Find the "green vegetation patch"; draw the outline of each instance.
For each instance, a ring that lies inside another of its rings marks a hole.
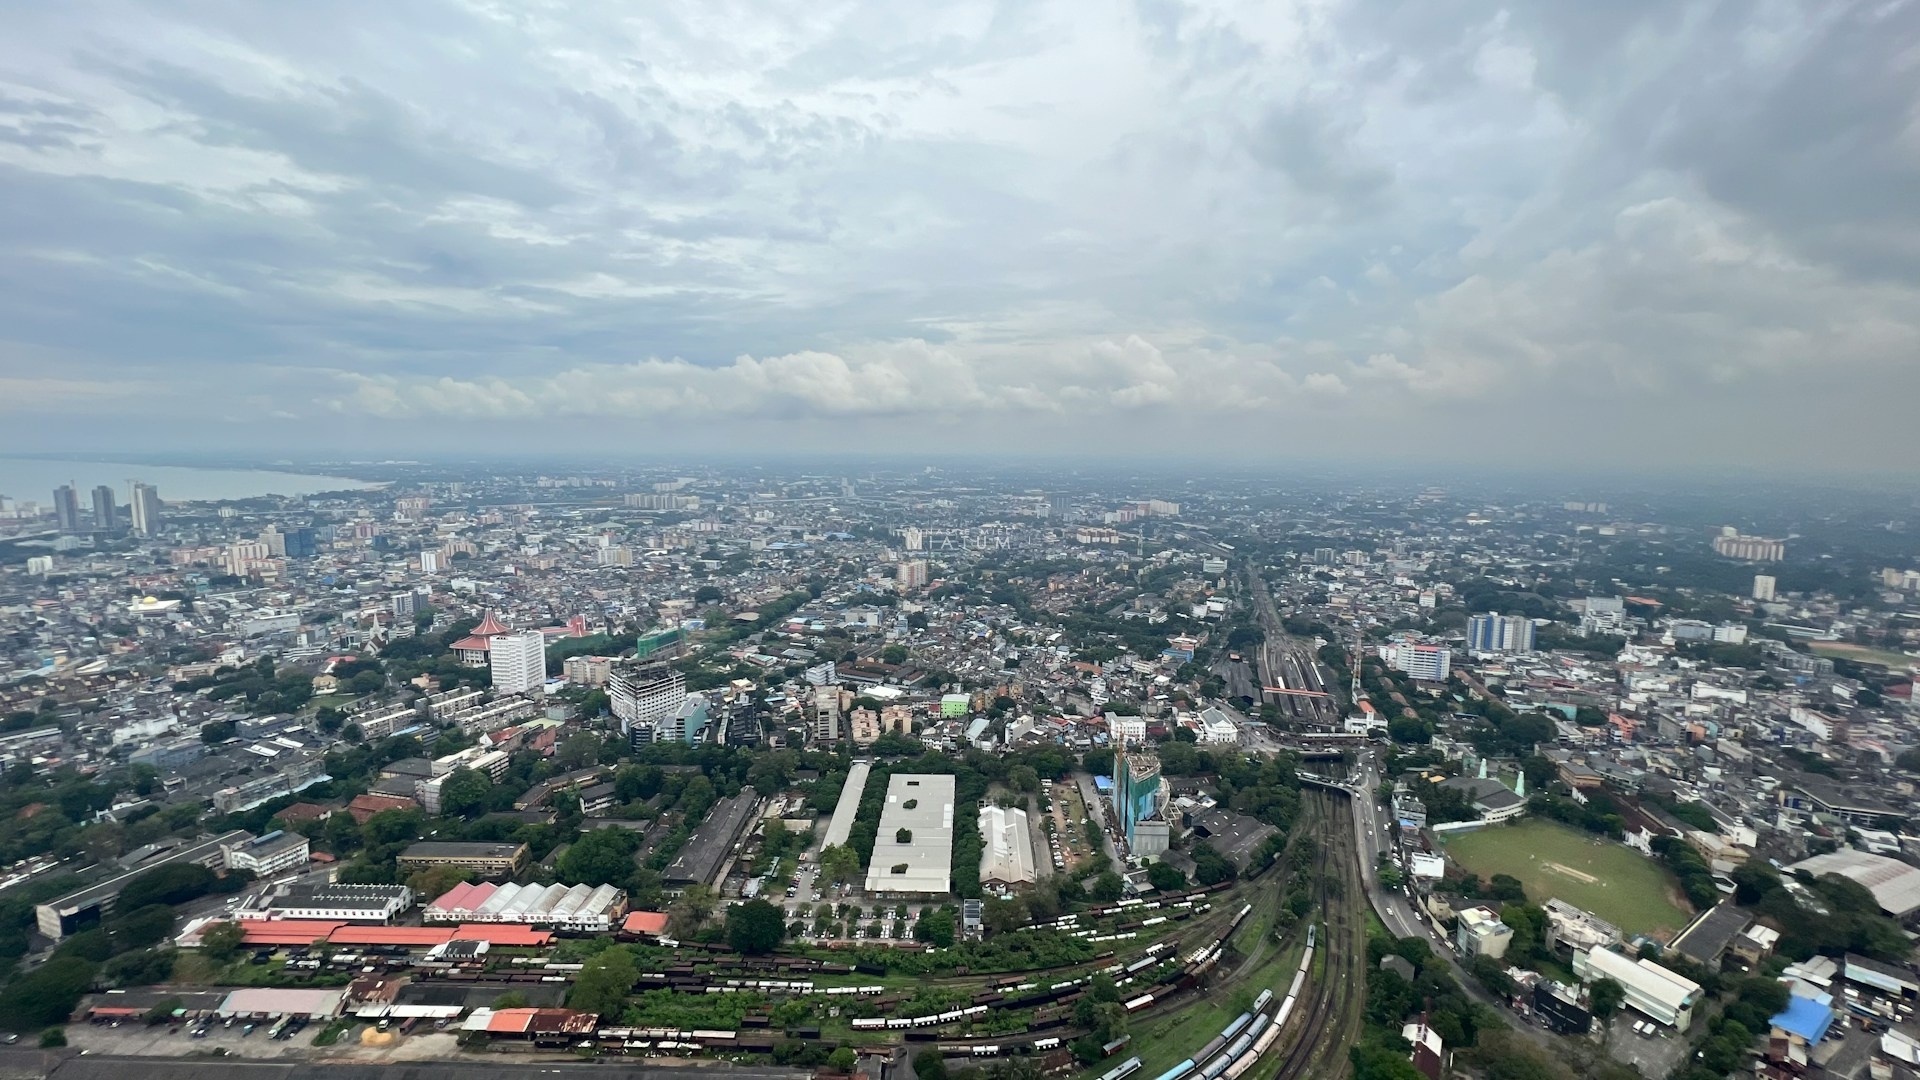
[[[1629,848],[1546,821],[1533,820],[1444,837],[1445,852],[1467,870],[1486,880],[1499,873],[1521,880],[1530,898],[1539,903],[1555,897],[1589,911],[1615,924],[1628,934],[1645,933],[1668,939],[1685,926],[1691,915],[1675,900],[1676,885],[1658,865]]]

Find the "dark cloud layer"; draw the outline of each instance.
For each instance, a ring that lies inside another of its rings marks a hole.
[[[1920,389],[1920,3],[1906,2],[1499,4],[1468,0],[1222,4],[1161,0],[948,3],[545,5],[321,1],[287,8],[213,3],[43,5],[15,13],[0,58],[0,448],[301,445],[311,447],[549,446],[558,431],[621,450],[672,440],[731,449],[936,444],[942,449],[1114,451],[1593,462],[1596,445],[1622,464],[1895,465],[1920,459],[1907,415]]]

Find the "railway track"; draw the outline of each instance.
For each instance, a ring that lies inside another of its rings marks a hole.
[[[1290,1044],[1271,1080],[1336,1080],[1347,1075],[1350,1064],[1345,1050],[1357,1039],[1363,1012],[1365,980],[1365,920],[1354,904],[1365,900],[1358,859],[1352,844],[1351,809],[1344,796],[1316,790],[1303,794],[1315,811],[1318,843],[1313,865],[1316,881],[1314,896],[1321,920],[1322,973],[1316,978],[1310,975],[1302,1004],[1295,1014],[1299,1021],[1298,1035]]]

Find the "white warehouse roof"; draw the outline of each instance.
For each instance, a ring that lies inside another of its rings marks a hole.
[[[1831,873],[1852,880],[1867,888],[1884,911],[1897,918],[1903,918],[1920,908],[1920,869],[1896,859],[1844,847],[1837,851],[1812,857],[1787,868],[1790,872],[1804,870],[1816,877]]]
[[[1006,884],[1030,883],[1035,880],[1034,856],[1028,817],[1024,810],[987,806],[980,811],[979,826],[984,841],[979,877],[982,882],[998,882]]]
[[[890,780],[865,885],[866,891],[881,893],[946,893],[951,891],[951,861],[956,788],[954,776],[937,774],[893,774]],[[896,837],[902,828],[910,833],[910,841],[901,844]]]

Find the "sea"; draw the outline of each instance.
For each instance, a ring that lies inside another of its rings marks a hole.
[[[133,481],[154,485],[163,502],[236,500],[270,495],[295,496],[334,491],[372,489],[381,485],[347,478],[267,470],[227,469],[98,461],[0,457],[0,495],[50,507],[55,487],[72,483],[83,511],[90,503],[90,491],[101,483],[113,487],[118,502],[127,503]]]

